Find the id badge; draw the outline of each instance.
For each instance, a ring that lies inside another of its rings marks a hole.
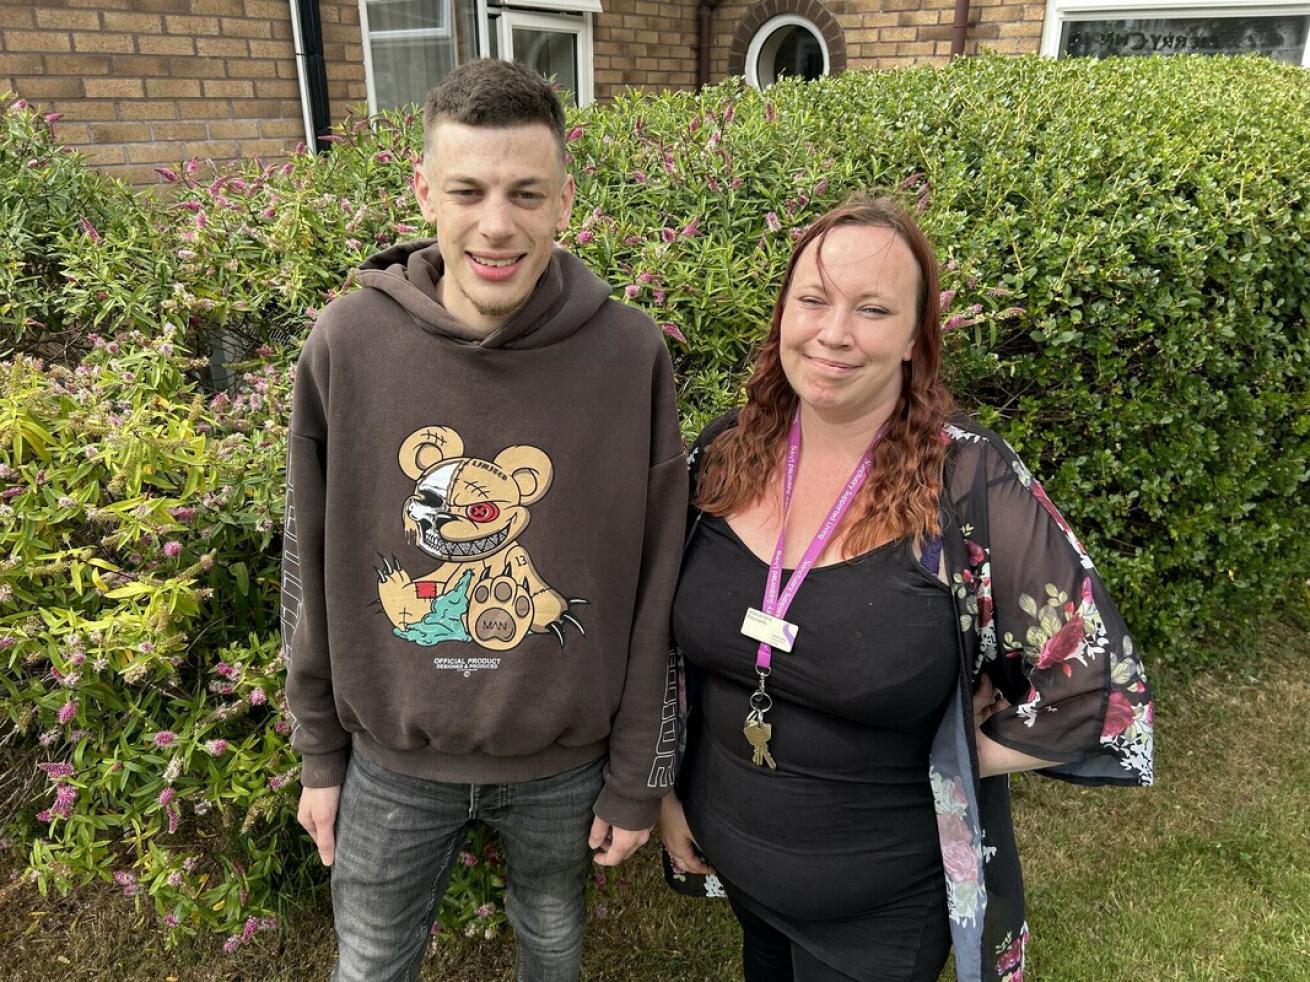
[[[742,634],[754,640],[768,645],[775,649],[788,653],[792,651],[798,632],[797,626],[780,618],[765,613],[755,608],[748,608],[740,630]]]

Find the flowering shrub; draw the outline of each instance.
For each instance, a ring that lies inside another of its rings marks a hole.
[[[19,350],[70,360],[82,351],[87,331],[114,332],[133,328],[144,329],[155,323],[172,274],[167,249],[161,246],[165,233],[151,218],[151,203],[137,200],[125,186],[90,169],[81,156],[61,149],[54,138],[60,113],[38,113],[19,99],[0,115],[0,326],[0,351]]]
[[[1310,400],[1304,374],[1310,359],[1310,116],[1310,75],[1263,60],[1217,59],[1042,60],[976,58],[947,67],[778,84],[761,94],[731,83],[696,93],[632,96],[573,116],[567,142],[579,195],[565,243],[663,326],[675,361],[686,433],[738,400],[745,361],[768,320],[774,289],[798,228],[856,188],[889,187],[916,209],[943,257],[949,374],[962,400],[1016,444],[1077,527],[1153,656],[1204,664],[1203,633],[1262,613],[1297,592],[1308,561]],[[0,420],[0,720],[32,755],[26,809],[9,819],[27,843],[38,886],[63,890],[99,878],[155,912],[165,933],[216,933],[232,951],[272,924],[282,902],[324,875],[294,817],[298,763],[287,747],[276,614],[289,367],[306,324],[376,245],[422,232],[406,181],[422,137],[412,114],[346,123],[329,155],[250,164],[202,179],[198,161],[160,170],[167,194],[134,198],[56,146],[57,123],[15,104],[0,122]],[[454,874],[440,917],[447,931],[487,934],[502,925],[504,872],[493,842],[478,831]],[[211,368],[221,354],[230,385],[213,394]]]

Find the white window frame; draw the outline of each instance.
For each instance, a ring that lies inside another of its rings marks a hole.
[[[497,17],[499,49],[502,57],[508,52],[512,54],[512,24],[531,29],[573,33],[576,37],[578,64],[578,92],[574,94],[580,107],[594,102],[594,15],[603,12],[601,0],[524,0],[520,3],[502,3],[497,0],[475,0],[478,57],[491,57],[490,23],[493,15]],[[370,114],[377,114],[378,108],[368,18],[368,0],[358,0],[368,109]],[[393,39],[430,37],[445,40],[453,36],[454,0],[440,0],[445,27],[380,32],[375,36]],[[825,44],[825,67],[828,61]]]
[[[1310,2],[1254,3],[1237,0],[1048,0],[1040,50],[1042,55],[1055,58],[1060,56],[1059,47],[1063,25],[1068,22],[1095,20],[1128,16],[1151,19],[1206,17],[1310,16]],[[1310,68],[1310,32],[1307,32],[1307,44],[1300,64]]]
[[[751,38],[746,55],[745,74],[748,84],[757,89],[763,88],[758,71],[758,63],[766,44],[777,32],[786,27],[793,26],[803,28],[817,39],[823,56],[823,76],[831,74],[831,60],[827,43],[822,30],[814,22],[799,14],[793,13],[784,13],[771,18],[762,25]]]
[[[593,14],[589,11],[578,12],[578,4],[573,7],[571,15],[556,13],[543,13],[516,6],[497,6],[498,50],[502,58],[513,59],[513,29],[518,28],[546,32],[572,34],[575,39],[578,71],[576,100],[579,107],[590,105],[594,100]],[[533,7],[546,6],[541,0],[533,0]]]

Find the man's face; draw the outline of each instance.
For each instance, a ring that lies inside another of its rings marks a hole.
[[[430,150],[414,170],[413,185],[424,219],[435,227],[445,268],[440,287],[440,300],[449,313],[470,328],[489,333],[506,323],[526,302],[549,261],[555,236],[567,226],[574,195],[573,178],[565,174],[558,142],[547,125],[535,123],[505,127],[479,127],[441,120],[430,135]]]

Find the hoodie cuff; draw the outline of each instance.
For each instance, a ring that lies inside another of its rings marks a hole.
[[[348,745],[340,750],[322,754],[302,754],[301,787],[312,788],[338,787],[343,784],[351,751]]]
[[[595,815],[613,826],[629,831],[643,831],[651,829],[655,823],[659,810],[660,798],[648,798],[636,799],[626,797],[615,792],[610,784],[606,783],[597,799],[593,809]]]

